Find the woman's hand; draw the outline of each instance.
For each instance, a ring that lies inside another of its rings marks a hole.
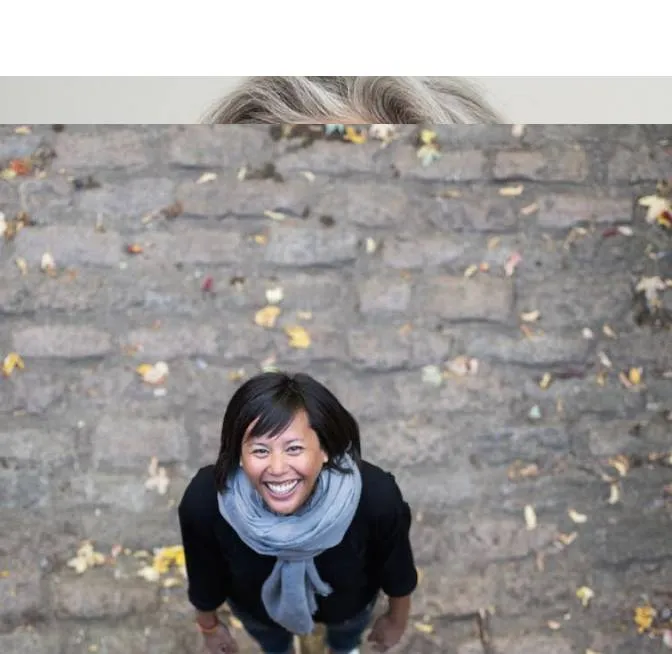
[[[239,650],[238,644],[227,627],[223,624],[219,623],[215,631],[210,634],[203,634],[205,645],[205,651],[208,654],[238,654]]]
[[[368,641],[374,643],[374,648],[380,652],[385,652],[400,641],[406,628],[407,621],[397,619],[389,612],[377,618],[374,623],[371,631],[368,637]]]

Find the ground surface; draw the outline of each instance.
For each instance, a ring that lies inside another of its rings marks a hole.
[[[394,472],[416,516],[413,538],[421,579],[408,632],[398,652],[443,654],[640,653],[663,651],[661,642],[636,633],[632,611],[649,598],[659,609],[672,602],[672,507],[664,492],[672,469],[648,455],[671,450],[672,340],[669,329],[645,321],[632,287],[644,276],[672,277],[670,232],[646,222],[636,200],[672,174],[672,130],[668,127],[527,127],[521,138],[507,126],[439,129],[442,158],[423,167],[408,136],[389,144],[273,140],[265,127],[72,127],[58,133],[46,125],[25,135],[0,127],[0,168],[32,155],[43,169],[0,182],[0,208],[9,224],[23,210],[32,223],[0,243],[0,355],[21,354],[25,367],[0,380],[0,647],[3,654],[171,654],[200,651],[183,586],[170,587],[135,576],[147,560],[136,553],[179,544],[175,506],[192,473],[216,456],[219,420],[241,372],[248,376],[268,364],[306,370],[326,382],[361,421],[365,455]],[[118,557],[78,574],[68,564],[86,538],[101,553]],[[281,312],[272,328],[255,325],[255,313],[267,305],[266,290],[282,288]],[[167,361],[170,375],[158,388],[141,381],[137,365]],[[165,495],[145,485],[154,455],[171,480]],[[460,355],[478,360],[477,371],[436,376]],[[302,325],[312,339],[308,349],[291,348],[285,327]],[[617,375],[642,367],[642,381],[628,389]],[[622,478],[608,459],[627,454],[630,467]],[[575,593],[582,585],[594,590],[593,600],[584,608]],[[39,270],[44,252],[51,253],[56,267],[51,273]],[[523,258],[509,277],[503,268],[515,252]],[[617,481],[621,499],[610,505],[610,479]],[[526,528],[525,508],[536,513],[536,529]],[[465,269],[486,262],[490,268],[465,277]],[[520,195],[501,195],[499,189],[520,186]],[[524,322],[520,315],[537,311],[537,322]],[[569,510],[586,515],[586,522],[573,522]],[[218,178],[198,184],[201,174],[213,172]],[[479,636],[479,610],[487,617]]]

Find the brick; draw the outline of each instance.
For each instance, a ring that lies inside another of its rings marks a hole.
[[[427,166],[423,166],[421,161],[417,156],[415,147],[401,143],[398,147],[390,149],[383,157],[398,170],[402,177],[449,182],[465,182],[481,180],[485,177],[484,171],[487,159],[483,151],[470,149],[458,150],[442,149],[441,157]]]
[[[189,629],[186,625],[178,624],[175,629],[168,626],[160,626],[145,619],[145,625],[111,625],[79,623],[77,630],[67,634],[65,638],[65,654],[87,654],[95,645],[96,651],[108,654],[126,654],[130,652],[148,654],[196,654],[202,652],[203,638],[200,634]],[[187,649],[184,645],[190,638],[198,643],[198,648]]]
[[[135,346],[140,348],[138,356],[151,359],[168,360],[175,358],[199,355],[212,356],[217,353],[217,345],[218,331],[207,325],[190,326],[174,326],[167,325],[157,329],[146,328],[133,330],[121,339],[122,346]]]
[[[553,148],[543,151],[518,151],[498,152],[495,157],[494,172],[494,178],[501,180],[518,179],[539,181],[570,182],[582,182],[586,180],[589,174],[589,165],[585,152],[578,146],[571,148]]]
[[[235,125],[191,125],[179,126],[170,136],[168,150],[168,161],[173,165],[189,168],[237,169],[245,165],[261,164],[273,159],[275,149],[267,126]]]
[[[84,619],[115,618],[144,613],[157,609],[159,605],[159,585],[150,584],[142,580],[128,579],[113,579],[109,570],[93,570],[87,571],[86,576],[56,578],[52,581],[51,590],[53,608],[57,617],[68,619]]]
[[[373,228],[393,227],[402,224],[407,228],[421,211],[420,205],[429,199],[420,197],[410,189],[388,182],[377,181],[368,183],[330,184],[318,194],[316,203],[312,207],[312,214],[317,215],[330,215],[338,222],[344,221],[348,223]]]
[[[513,306],[513,287],[510,280],[483,275],[472,278],[456,277],[444,275],[432,278],[420,288],[414,300],[414,306],[424,315],[434,315],[442,319],[454,321],[479,320],[502,322],[509,320]]]
[[[72,171],[90,168],[125,169],[143,167],[148,165],[154,161],[156,141],[152,133],[145,127],[134,129],[104,126],[90,133],[64,132],[58,135],[55,141],[55,147],[57,158],[55,164],[57,168]]]
[[[303,227],[287,227],[273,226],[270,230],[269,241],[264,253],[264,258],[267,263],[284,266],[339,266],[356,260],[358,239],[355,232],[338,228],[326,229]]]
[[[334,141],[315,141],[311,146],[293,152],[289,152],[278,157],[275,162],[278,172],[287,177],[303,171],[310,171],[315,174],[338,175],[345,175],[351,173],[359,173],[384,174],[390,171],[389,165],[379,158],[379,146],[371,142],[359,145]]]
[[[632,223],[633,213],[632,200],[625,198],[615,198],[595,196],[587,195],[552,195],[541,198],[539,202],[540,209],[537,215],[538,223],[543,227],[553,229],[568,229],[572,227],[592,223],[600,224],[625,223]]]
[[[51,253],[58,267],[83,265],[102,266],[116,266],[122,258],[122,248],[123,242],[119,234],[114,232],[97,233],[92,224],[89,228],[63,225],[53,226],[24,228],[14,241],[16,255],[24,258],[30,266],[38,266],[45,251]]]
[[[471,444],[473,453],[481,463],[491,466],[499,466],[513,463],[517,460],[528,461],[538,461],[553,454],[567,454],[570,449],[570,435],[564,426],[539,425],[541,426],[503,426],[492,428],[473,434]]]
[[[171,179],[147,177],[134,179],[118,184],[105,184],[100,188],[80,191],[75,196],[76,206],[81,210],[94,213],[101,216],[103,224],[115,226],[127,222],[135,222],[139,229],[142,225],[140,219],[145,215],[171,205],[175,200],[176,184]]]
[[[4,411],[24,411],[32,415],[39,415],[50,409],[54,414],[67,397],[65,374],[50,373],[28,369],[24,369],[18,374],[14,374],[8,381],[4,380],[0,387],[0,413]]]
[[[669,536],[669,531],[672,527],[672,520],[668,514],[660,511],[650,515],[638,513],[633,515],[623,516],[616,522],[611,523],[607,528],[596,530],[591,536],[590,545],[594,548],[593,552],[596,560],[609,565],[620,565],[630,562],[643,562],[663,559],[672,556],[672,542]],[[637,538],[632,537],[636,532]]]
[[[465,195],[459,198],[436,198],[438,210],[429,216],[430,223],[440,231],[452,234],[456,231],[478,231],[498,233],[510,231],[518,226],[517,199],[498,196],[486,191],[475,195]]]
[[[109,466],[145,470],[152,456],[157,456],[161,462],[185,461],[188,455],[187,448],[187,438],[184,424],[180,421],[168,418],[158,419],[130,418],[123,416],[106,415],[99,422],[93,435],[93,457],[96,466]]]
[[[366,316],[401,314],[405,313],[409,308],[411,299],[411,284],[405,280],[386,277],[372,277],[360,283],[359,292],[359,311]]]
[[[41,583],[41,574],[36,561],[26,562],[19,551],[12,551],[0,557],[1,569],[9,571],[8,577],[0,577],[0,630],[8,629],[22,622],[44,617],[45,611],[45,606]],[[2,502],[3,507],[12,508],[9,504]],[[4,637],[0,635],[0,646],[2,646]],[[8,650],[2,649],[3,654]],[[0,489],[0,496],[4,495]],[[0,475],[0,483],[3,481]]]
[[[423,580],[423,588],[420,594],[427,597],[427,610],[428,615],[461,616],[476,612],[492,605],[492,598],[495,592],[494,583],[478,571],[469,572],[454,565],[450,566],[444,560],[437,571],[432,570],[431,574],[427,574]],[[483,654],[482,645],[480,650],[474,650],[473,654]],[[445,592],[446,587],[452,588],[450,593]],[[417,599],[414,595],[414,607]],[[442,649],[440,651],[454,651]],[[459,654],[464,654],[461,649]],[[434,648],[431,652],[437,652]]]
[[[384,264],[394,269],[416,270],[437,267],[455,268],[464,265],[466,261],[465,256],[470,249],[470,245],[463,239],[439,236],[423,236],[412,234],[403,234],[384,239],[382,257]]]
[[[144,252],[137,261],[141,264],[147,261],[162,263],[168,262],[172,264],[234,264],[244,255],[245,249],[244,241],[239,233],[225,229],[190,228],[184,227],[179,229],[173,229],[170,233],[164,232],[156,232],[136,240],[143,247]]]
[[[619,148],[608,163],[608,179],[611,184],[628,183],[633,183],[645,181],[655,182],[670,177],[672,173],[672,157],[668,149],[663,146],[650,147],[640,144],[630,149]]]
[[[100,330],[85,326],[63,325],[55,325],[51,324],[24,328],[13,333],[13,348],[25,357],[78,358],[101,357],[111,352],[112,345],[110,335]]]
[[[304,178],[279,183],[272,180],[248,180],[240,181],[233,175],[229,177],[224,176],[205,184],[197,184],[193,182],[184,183],[179,186],[177,193],[183,205],[185,214],[201,217],[212,217],[221,218],[229,216],[262,217],[264,211],[269,210],[300,216],[308,205],[315,191],[314,187]]]
[[[61,643],[60,633],[57,631],[35,631],[32,627],[25,630],[18,630],[12,633],[0,634],[0,650],[5,654],[51,654],[60,651]]]
[[[351,329],[347,336],[349,357],[352,365],[363,370],[386,371],[420,366],[444,360],[451,351],[452,339],[448,336],[432,332],[413,330],[407,333],[385,327],[366,326],[368,327]]]
[[[631,302],[630,282],[620,273],[608,276],[592,275],[587,284],[585,276],[566,273],[518,285],[518,302],[520,311],[539,310],[546,329],[564,327],[577,330],[580,334],[583,327],[590,327],[597,331],[601,330],[603,323],[612,321],[614,316],[622,315]]]
[[[513,337],[500,334],[480,334],[468,339],[466,353],[477,358],[491,359],[495,361],[528,365],[539,365],[550,366],[563,364],[567,365],[584,363],[592,346],[591,342],[582,338],[578,332],[573,336],[561,336],[547,333],[529,338],[523,336]]]
[[[75,437],[71,430],[51,426],[43,429],[33,429],[25,428],[13,429],[0,432],[0,457],[21,462],[35,463],[49,466],[57,464],[73,464],[75,451]]]
[[[517,636],[513,638],[494,638],[493,645],[497,654],[536,654],[543,652],[546,654],[572,654],[577,650],[574,650],[571,642],[561,635],[533,635]],[[482,651],[481,641],[462,644],[458,649],[458,654],[480,654]],[[476,648],[480,646],[480,650]]]
[[[21,183],[19,187],[22,208],[41,224],[42,217],[39,213],[45,213],[59,208],[68,207],[72,202],[73,187],[65,178],[60,176],[43,179],[29,179]]]

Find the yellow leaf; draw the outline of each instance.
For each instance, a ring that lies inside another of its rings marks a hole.
[[[32,128],[29,126],[20,126],[14,129],[15,134],[23,135],[27,135],[32,133]]]
[[[539,384],[540,388],[544,390],[546,390],[550,385],[552,381],[552,376],[549,372],[545,373],[544,374]]]
[[[137,575],[142,578],[149,582],[157,582],[160,578],[160,573],[155,569],[151,566],[145,566],[138,571]]]
[[[530,505],[526,505],[524,511],[526,526],[528,530],[534,530],[537,525],[537,517],[534,508]]]
[[[369,254],[374,254],[377,249],[377,245],[376,241],[372,238],[368,237],[365,242],[365,249],[368,255]]]
[[[432,625],[420,622],[416,622],[415,621],[414,626],[416,630],[422,633],[429,634],[433,633],[434,629]]]
[[[267,301],[271,305],[279,304],[284,298],[284,293],[282,287],[275,287],[273,288],[267,289],[265,293]]]
[[[569,509],[568,514],[572,521],[578,524],[582,524],[587,522],[587,516],[578,512],[573,509]]]
[[[348,125],[345,129],[344,141],[345,140],[349,141],[355,144],[362,144],[367,141],[367,137],[365,131],[360,131]]]
[[[594,591],[590,588],[585,586],[581,586],[576,592],[576,596],[581,602],[584,607],[587,607],[590,602],[594,597]]]
[[[170,577],[163,580],[162,585],[163,587],[168,589],[170,588],[182,586],[183,582],[179,579],[174,577]]]
[[[636,607],[635,610],[634,621],[637,626],[639,634],[641,634],[650,629],[657,614],[656,610],[651,605],[643,605],[645,606]]]
[[[306,349],[310,346],[311,342],[310,336],[305,328],[301,326],[291,326],[284,329],[290,340],[288,344],[292,347],[299,349]]]
[[[569,534],[559,533],[557,538],[563,545],[568,546],[576,539],[578,535],[577,532],[572,532]]]
[[[608,459],[608,463],[617,470],[622,477],[626,476],[629,469],[629,461],[627,457],[623,455],[618,455]]]
[[[45,252],[42,256],[40,266],[41,270],[45,272],[52,271],[55,267],[55,262],[52,255],[48,252]]]
[[[142,378],[144,382],[153,385],[159,384],[163,383],[168,375],[169,371],[168,365],[164,362],[160,361],[155,364],[142,364],[136,367],[136,371]]]
[[[612,505],[618,503],[620,500],[620,491],[619,487],[617,483],[611,483],[610,486],[610,495],[608,499],[608,503]]]
[[[469,278],[473,276],[478,270],[479,269],[477,265],[473,264],[472,264],[465,269],[464,273],[464,277]]]
[[[303,171],[302,173],[305,178],[310,182],[314,182],[316,178],[314,174],[310,171]]]
[[[422,129],[419,136],[420,140],[423,145],[428,145],[432,144],[436,141],[437,135],[434,131],[427,129]]]
[[[273,305],[269,305],[257,311],[254,318],[254,322],[259,326],[270,329],[274,327],[281,312],[280,307]]]
[[[528,216],[534,213],[539,210],[539,205],[535,202],[531,204],[524,207],[520,210],[520,213],[525,216]]]
[[[649,223],[653,223],[657,221],[660,216],[666,212],[672,211],[672,205],[668,199],[655,195],[652,195],[639,198],[638,205],[647,207],[646,221]]]
[[[27,263],[25,259],[21,257],[17,257],[15,262],[18,268],[22,275],[26,275],[28,270],[28,268]]]
[[[547,623],[549,629],[554,630],[558,630],[561,628],[561,624],[557,621],[549,620]]]
[[[641,382],[642,372],[642,368],[631,368],[628,374],[628,378],[631,384],[637,385]]]
[[[245,375],[245,370],[243,368],[228,372],[228,379],[231,381],[235,382],[239,381],[243,379]]]
[[[260,245],[266,245],[268,238],[265,234],[256,234],[252,237],[256,243]]]
[[[15,352],[10,352],[4,359],[2,369],[4,375],[8,377],[16,368],[23,370],[25,366],[24,362],[19,354]]]
[[[521,195],[525,187],[521,184],[521,185],[499,188],[499,194],[505,197],[515,197]]]
[[[7,168],[0,171],[0,179],[7,180],[7,181],[15,178],[17,175],[16,171],[11,168]]]

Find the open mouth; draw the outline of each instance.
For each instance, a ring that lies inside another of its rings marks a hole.
[[[268,489],[270,495],[276,499],[286,499],[292,495],[300,484],[300,480],[294,480],[280,483],[268,482],[264,482],[264,486]]]

